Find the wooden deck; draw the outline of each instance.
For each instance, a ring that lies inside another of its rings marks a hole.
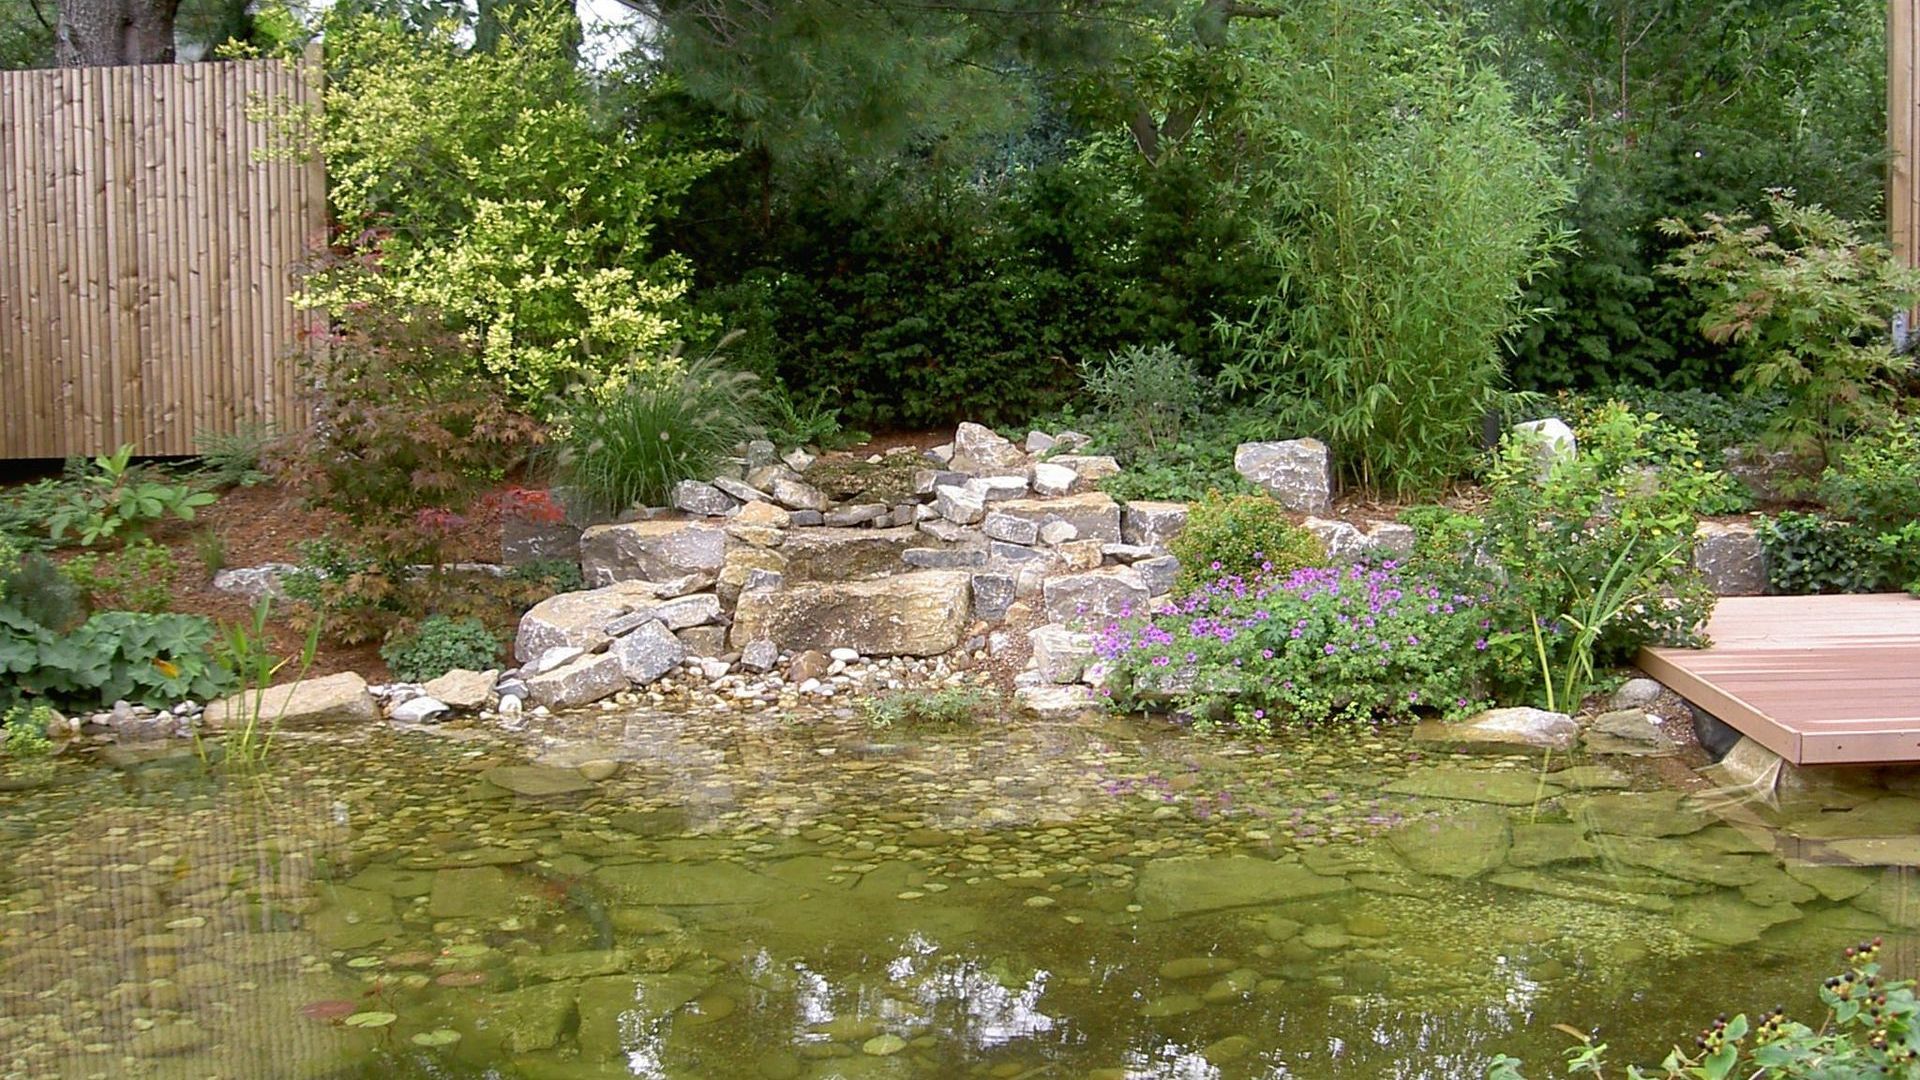
[[[1920,600],[1903,594],[1721,598],[1707,629],[1713,647],[1704,650],[1649,648],[1639,652],[1638,666],[1686,699],[1795,764],[1864,764],[1920,761]]]

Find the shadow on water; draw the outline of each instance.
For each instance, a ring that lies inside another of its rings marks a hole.
[[[1647,1060],[1719,1011],[1788,1005],[1804,1014],[1843,945],[1887,934],[1895,970],[1912,970],[1920,904],[1901,844],[1920,832],[1920,800],[1883,785],[1780,799],[1683,797],[1647,761],[1430,753],[1395,731],[1325,732],[1265,744],[1197,741],[1126,723],[1040,725],[945,736],[870,732],[841,715],[780,719],[652,713],[581,718],[573,731],[525,745],[388,733],[283,743],[270,767],[246,778],[204,768],[187,753],[59,765],[51,784],[1,794],[0,1075],[74,1077],[826,1077],[1448,1078],[1476,1075],[1493,1052],[1520,1053],[1544,1072],[1567,1042],[1550,1024],[1599,1027],[1618,1051]],[[624,763],[614,779],[589,783],[572,766],[595,759]]]

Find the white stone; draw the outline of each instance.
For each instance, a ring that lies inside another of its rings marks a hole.
[[[1042,462],[1034,465],[1031,470],[1031,486],[1037,494],[1048,497],[1065,495],[1071,492],[1079,475],[1072,468],[1049,462]]]
[[[1032,648],[1033,666],[1049,683],[1066,684],[1078,681],[1094,656],[1094,639],[1092,634],[1070,630],[1062,624],[1048,624],[1030,631],[1029,638]]]
[[[829,650],[828,654],[830,659],[850,664],[856,662],[860,659],[860,653],[855,649],[843,647],[837,647]]]
[[[418,696],[410,699],[393,708],[389,713],[390,719],[404,723],[423,723],[452,711],[448,705],[434,698],[427,696]]]
[[[585,653],[584,649],[572,646],[554,646],[543,651],[531,666],[531,674],[538,675],[552,671],[570,662]]]
[[[941,485],[935,488],[934,508],[943,519],[957,525],[969,525],[979,523],[985,516],[984,501],[980,495],[963,487],[948,485]]]
[[[1023,470],[1026,466],[1026,455],[1008,440],[982,425],[962,422],[956,429],[950,464],[954,469],[976,475],[1006,471]]]
[[[1555,416],[1544,419],[1520,423],[1513,426],[1514,436],[1528,441],[1536,465],[1535,480],[1544,482],[1559,462],[1572,460],[1577,454],[1577,442],[1573,431],[1565,422]]]

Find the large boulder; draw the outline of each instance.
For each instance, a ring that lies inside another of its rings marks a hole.
[[[1016,522],[1032,524],[1035,534],[1051,522],[1064,522],[1075,527],[1076,539],[1118,544],[1122,539],[1122,512],[1120,506],[1104,492],[1090,492],[1062,498],[1036,499],[1012,499],[991,504],[990,517],[999,519],[1003,531]]]
[[[582,571],[588,585],[599,586],[633,580],[667,583],[692,578],[694,583],[682,592],[712,585],[725,561],[727,536],[722,528],[689,521],[657,520],[597,526],[584,531],[581,544]]]
[[[1133,567],[1117,566],[1047,579],[1043,586],[1044,609],[1049,622],[1068,624],[1080,623],[1096,626],[1144,612],[1151,595],[1140,574]]]
[[[581,656],[550,671],[529,677],[525,680],[532,704],[558,708],[570,708],[592,703],[627,688],[628,681],[619,658],[612,653],[598,653]]]
[[[1014,473],[1024,474],[1027,467],[1027,458],[1024,452],[1008,440],[982,425],[971,423],[960,423],[956,430],[950,467],[955,470],[975,475]]]
[[[1073,631],[1059,624],[1046,624],[1029,632],[1034,669],[1049,683],[1066,684],[1079,681],[1088,665],[1094,658],[1094,639],[1091,633]]]
[[[798,585],[775,591],[748,591],[741,593],[734,617],[732,643],[738,649],[758,639],[769,639],[790,652],[851,647],[864,656],[933,656],[954,650],[964,640],[971,616],[971,575],[958,571],[919,571],[868,581]]]
[[[1553,469],[1559,462],[1573,459],[1577,452],[1577,441],[1571,428],[1558,417],[1548,418],[1516,424],[1512,430],[1514,437],[1525,441],[1534,460],[1536,480],[1543,482],[1551,475]]]
[[[1285,441],[1245,443],[1236,448],[1234,462],[1236,472],[1265,490],[1290,511],[1309,514],[1325,514],[1331,509],[1332,474],[1328,447],[1316,439],[1305,438]]]
[[[921,545],[921,534],[913,525],[885,529],[854,527],[819,527],[790,531],[780,549],[785,561],[781,570],[789,582],[855,580],[901,571],[904,567],[904,551]]]
[[[1763,546],[1751,524],[1702,522],[1696,528],[1693,564],[1716,596],[1752,596],[1766,593],[1768,585],[1768,573]]]
[[[209,704],[202,715],[203,725],[212,730],[229,730],[243,727],[251,720],[268,729],[307,730],[379,721],[381,713],[362,677],[349,671],[333,675],[271,686],[263,695],[247,691]]]
[[[636,687],[650,684],[680,664],[688,654],[685,645],[660,621],[649,622],[619,639],[612,648],[612,652],[626,681]]]
[[[602,588],[559,594],[538,603],[522,617],[517,632],[514,649],[516,660],[522,663],[530,662],[552,647],[572,647],[587,651],[596,651],[612,639],[605,626],[622,616],[652,606],[656,600],[656,590],[646,581],[622,581]]]

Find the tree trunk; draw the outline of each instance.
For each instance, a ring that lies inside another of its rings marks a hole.
[[[59,65],[70,67],[165,63],[174,61],[174,23],[181,0],[61,0],[55,55]]]

